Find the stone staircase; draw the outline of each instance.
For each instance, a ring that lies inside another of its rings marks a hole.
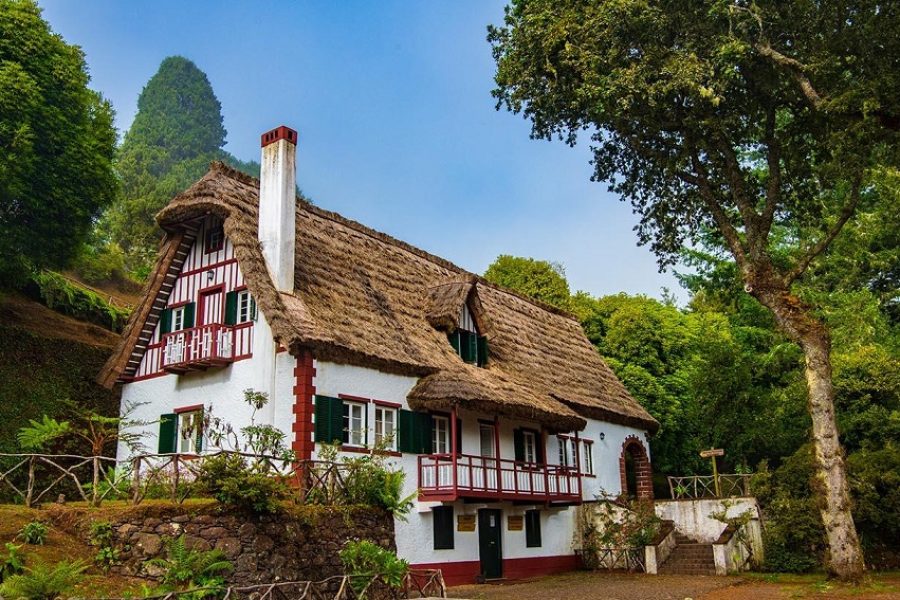
[[[675,534],[676,546],[666,560],[659,569],[659,574],[700,575],[716,575],[712,544],[702,544],[677,532]]]

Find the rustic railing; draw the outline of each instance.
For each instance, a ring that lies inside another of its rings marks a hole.
[[[204,366],[230,362],[234,357],[234,332],[232,327],[220,324],[208,324],[165,334],[162,338],[163,347],[161,368],[168,370],[187,369],[195,365]]]
[[[206,597],[224,600],[377,600],[396,600],[435,597],[446,598],[446,587],[440,570],[411,570],[405,577],[402,585],[397,588],[392,588],[385,584],[379,575],[351,575],[337,576],[318,581],[303,581],[281,582],[240,586],[197,588],[186,591],[173,591],[158,595],[144,596],[145,600],[168,600],[193,599]],[[119,598],[106,598],[105,600],[126,600]]]
[[[698,476],[668,477],[671,498],[676,500],[685,499],[722,498],[746,496],[750,496],[750,474],[722,474],[717,477],[711,476]]]
[[[116,463],[115,459],[102,456],[59,455],[41,454],[12,454],[0,453],[0,460],[3,464],[0,480],[26,507],[31,507],[49,497],[51,491],[74,493],[84,501],[96,506],[115,492],[118,473],[115,469]]]
[[[605,569],[610,571],[617,570],[624,570],[630,572],[645,572],[646,567],[645,562],[645,552],[643,547],[637,547],[633,548],[625,547],[604,547],[592,551],[593,555],[592,557],[583,556],[583,561],[590,567],[594,569]]]
[[[145,454],[134,457],[131,462],[131,499],[133,504],[139,504],[146,498],[165,498],[176,503],[183,503],[187,498],[198,496],[195,484],[205,460],[224,455],[239,456],[258,471],[280,479],[286,483],[298,503],[341,504],[347,497],[346,478],[350,469],[348,465],[326,461],[304,460],[287,460],[278,457],[231,451],[217,451],[205,454]]]
[[[458,455],[436,454],[432,455],[419,455],[418,460],[419,487],[422,497],[439,497],[449,499],[459,497],[488,497],[498,499],[548,501],[581,501],[580,476],[576,470],[556,465],[541,465],[519,461],[463,454]]]

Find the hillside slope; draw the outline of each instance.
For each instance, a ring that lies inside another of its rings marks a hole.
[[[69,399],[105,414],[113,415],[118,412],[118,392],[106,390],[95,383],[94,379],[118,338],[116,334],[96,326],[62,315],[19,295],[1,294],[0,299],[0,452],[17,451],[15,433],[31,419],[38,419],[44,414],[59,416],[62,410],[62,401]]]

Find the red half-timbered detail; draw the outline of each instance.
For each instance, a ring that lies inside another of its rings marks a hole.
[[[312,354],[308,351],[304,351],[301,355],[297,357],[294,371],[295,385],[293,390],[295,398],[293,409],[295,418],[293,424],[294,440],[292,446],[299,460],[310,460],[315,444],[313,440],[314,424],[313,420],[314,408],[313,399],[316,392],[314,381],[316,371]]]
[[[173,265],[172,282],[157,299],[159,311],[194,304],[195,323],[196,327],[163,333],[156,321],[148,343],[143,349],[143,356],[127,379],[134,381],[176,373],[222,366],[252,356],[253,320],[233,325],[224,323],[227,292],[246,290],[246,285],[234,254],[234,247],[227,238],[211,246],[207,243],[210,231],[220,227],[212,216],[199,223],[191,235],[191,244],[183,250],[179,261]]]
[[[458,499],[485,498],[496,500],[524,501],[554,504],[580,504],[582,500],[580,477],[576,469],[554,465],[541,465],[506,459],[501,459],[464,454],[437,454],[418,456],[419,500],[450,502]]]

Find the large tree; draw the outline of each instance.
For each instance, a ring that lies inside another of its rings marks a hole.
[[[108,103],[88,87],[89,78],[82,51],[53,33],[33,0],[0,0],[0,257],[0,280],[19,282],[31,268],[64,266],[85,237],[99,211],[114,199],[116,185],[112,165],[115,143],[112,109]]]
[[[531,258],[508,255],[500,255],[488,268],[484,274],[485,278],[493,283],[503,286],[550,305],[566,310],[570,310],[570,292],[564,269],[561,264]]]
[[[841,578],[859,578],[865,566],[851,513],[846,470],[835,421],[829,331],[812,306],[796,295],[793,285],[827,249],[853,215],[861,198],[877,193],[871,184],[873,172],[896,167],[900,116],[900,6],[875,0],[830,1],[650,0],[518,0],[506,11],[505,26],[488,30],[497,64],[497,103],[532,120],[532,136],[549,139],[558,136],[575,145],[580,131],[591,129],[596,180],[610,182],[610,189],[629,201],[641,219],[637,231],[640,243],[650,244],[663,267],[675,263],[680,251],[710,229],[735,259],[746,290],[773,313],[777,325],[803,349],[823,521],[830,550],[827,567]]]
[[[224,160],[239,168],[258,175],[258,163],[241,163],[222,149],[226,136],[220,104],[205,73],[186,57],[174,56],[163,60],[157,72],[147,83],[138,99],[138,112],[118,152],[116,166],[123,185],[122,196],[108,213],[104,229],[108,229],[108,240],[124,249],[128,267],[139,275],[144,274],[154,260],[160,235],[154,216],[173,197],[201,177],[212,160]]]

